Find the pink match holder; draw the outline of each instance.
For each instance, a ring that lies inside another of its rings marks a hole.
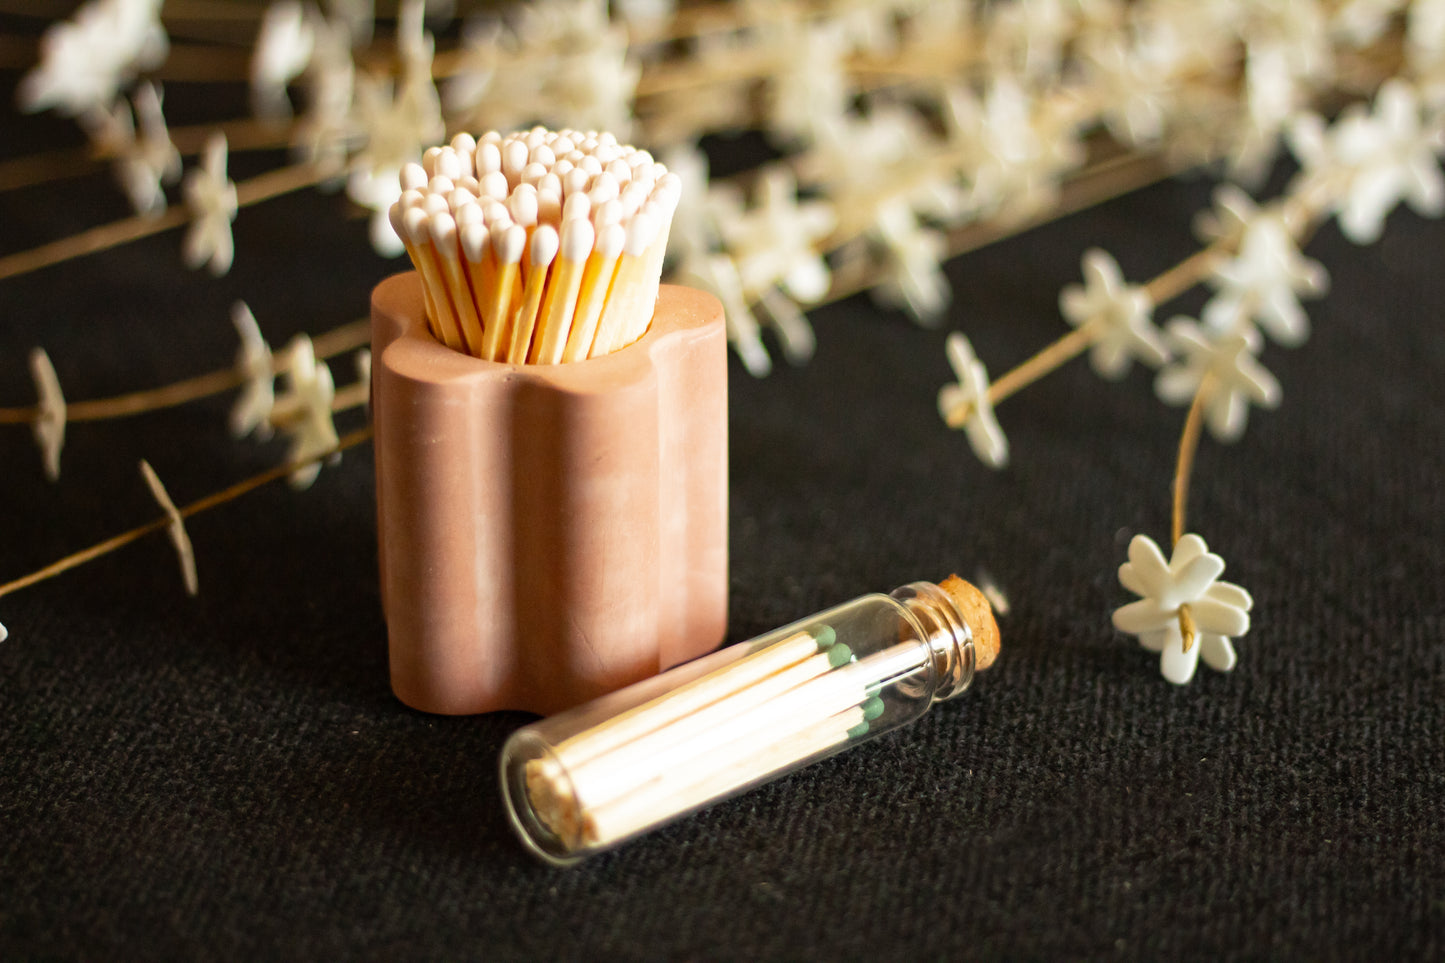
[[[429,334],[419,276],[407,272],[382,281],[372,296],[373,399],[380,575],[393,691],[406,705],[435,714],[469,714],[510,708],[548,714],[582,703],[714,649],[725,637],[727,601],[727,410],[726,346],[722,306],[709,293],[663,284],[650,328],[638,342],[604,357],[558,365],[515,365],[481,360],[449,349]]]

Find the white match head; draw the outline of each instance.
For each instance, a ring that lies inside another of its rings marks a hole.
[[[466,204],[453,209],[453,214],[460,230],[470,224],[486,224],[483,208],[480,203],[473,199]]]
[[[479,145],[484,144],[490,144],[497,145],[501,143],[503,139],[503,135],[497,130],[489,130],[483,134],[479,140]]]
[[[483,206],[484,214],[488,224],[496,224],[509,225],[513,223],[511,213],[506,204],[500,201],[488,201]]]
[[[563,192],[563,188],[560,177],[549,170],[545,175],[536,182],[536,186],[539,193],[555,193],[560,197]]]
[[[455,219],[449,214],[440,214],[429,218],[428,230],[432,240],[439,252],[448,257],[455,257],[457,242],[457,225]]]
[[[608,163],[605,169],[608,174],[617,180],[619,185],[625,185],[632,179],[633,171],[624,158],[618,157]]]
[[[592,226],[586,219],[574,219],[564,222],[561,233],[561,253],[564,260],[574,262],[583,261],[590,255],[596,235]]]
[[[537,145],[530,150],[529,155],[529,159],[530,163],[540,163],[545,167],[549,168],[555,163],[557,158],[553,149],[544,143]]]
[[[601,205],[618,197],[620,192],[620,186],[615,178],[604,172],[593,177],[588,191],[589,199],[594,206]]]
[[[537,195],[535,190],[522,190],[520,184],[518,189],[513,191],[507,202],[507,206],[511,214],[512,219],[517,223],[526,226],[536,225],[539,211]]]
[[[655,161],[652,155],[646,150],[637,150],[627,156],[627,163],[635,170],[640,167],[655,165]]]
[[[502,169],[508,179],[509,183],[517,183],[523,170],[528,162],[528,149],[525,142],[514,140],[506,142],[502,145]]]
[[[560,132],[556,139],[551,142],[551,148],[558,157],[567,154],[575,149],[576,145],[570,134],[574,132],[567,131]]]
[[[618,142],[615,135],[609,131],[603,131],[595,134],[595,138],[599,146],[616,146]]]
[[[602,227],[597,231],[596,248],[600,256],[606,259],[615,259],[622,253],[626,240],[627,232],[620,224],[612,223]]]
[[[627,235],[623,253],[634,257],[641,256],[651,245],[657,236],[658,230],[657,221],[645,212],[638,212],[627,225],[626,230]]]
[[[521,171],[520,178],[523,183],[530,184],[536,187],[542,178],[548,173],[548,167],[542,164],[534,162],[530,162]]]
[[[591,210],[591,218],[595,226],[599,229],[608,224],[616,224],[621,222],[623,218],[623,207],[620,200],[613,199],[599,205],[593,204]]]
[[[536,126],[526,133],[524,142],[529,151],[539,145],[545,144],[549,134],[548,130],[544,127],[540,126]]]
[[[423,206],[425,198],[425,194],[419,189],[411,189],[403,192],[399,200],[405,208],[419,207]]]
[[[590,175],[584,167],[575,167],[562,176],[563,193],[569,196],[584,193],[592,175]]]
[[[450,177],[440,173],[431,177],[426,189],[428,193],[440,195],[444,195],[449,193],[456,188],[455,181]]]
[[[453,180],[459,178],[466,172],[464,168],[470,165],[464,165],[462,158],[451,147],[443,147],[437,156],[435,167],[436,173]]]
[[[564,158],[555,162],[550,169],[550,173],[560,179],[575,168],[575,164]]]
[[[437,194],[429,193],[424,196],[422,208],[428,216],[436,216],[442,214],[450,214],[450,208],[444,196]]]
[[[388,220],[393,231],[405,241],[406,236],[404,232],[404,216],[408,208],[400,198],[388,208]]]
[[[479,145],[474,160],[476,172],[479,177],[501,170],[502,164],[501,153],[497,143],[488,141]]]
[[[498,170],[487,173],[479,179],[480,189],[480,195],[500,201],[504,201],[510,192],[510,188],[505,174]]]
[[[437,172],[437,159],[441,152],[441,147],[431,147],[426,150],[423,155],[421,164],[428,177],[435,175]]]
[[[480,182],[475,176],[468,174],[456,180],[456,184],[457,188],[465,190],[474,196],[480,196]]]
[[[450,144],[453,150],[463,157],[468,157],[472,155],[476,152],[478,145],[477,140],[469,133],[464,131],[457,134],[452,140]]]
[[[480,263],[485,255],[490,243],[490,234],[485,225],[478,221],[460,226],[460,241],[463,254],[468,261],[473,264]]]
[[[491,243],[499,263],[512,264],[520,262],[527,242],[527,232],[521,225],[497,223],[491,230]]]
[[[592,154],[588,153],[583,156],[581,160],[577,162],[578,167],[586,171],[589,175],[594,177],[602,172],[603,166],[600,160]]]
[[[563,221],[579,218],[588,218],[590,211],[590,202],[586,195],[581,193],[573,193],[566,195],[562,208],[562,217]]]
[[[543,225],[536,228],[532,233],[529,248],[529,259],[533,267],[549,265],[556,257],[560,242],[557,231],[549,225]]]
[[[467,206],[475,206],[477,202],[477,197],[463,188],[459,187],[451,191],[447,196],[448,208],[454,213]]]
[[[402,237],[414,244],[426,243],[429,239],[429,231],[428,226],[430,218],[427,212],[418,206],[407,209],[403,217],[403,226],[405,230]]]
[[[404,165],[401,169],[399,177],[400,185],[403,191],[414,190],[419,190],[425,187],[429,180],[428,176],[424,168],[419,163],[411,162]]]

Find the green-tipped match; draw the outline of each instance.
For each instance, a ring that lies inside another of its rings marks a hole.
[[[853,653],[848,645],[841,643],[836,643],[826,651],[830,667],[837,668],[850,662],[853,657]]]
[[[862,737],[868,733],[870,726],[868,722],[864,721],[847,730],[846,734],[849,739],[856,739]]]
[[[820,652],[829,648],[835,643],[837,638],[835,629],[828,625],[823,625],[812,633]]]
[[[862,703],[860,707],[864,715],[865,719],[871,721],[883,714],[885,707],[883,701],[879,697],[875,695]]]

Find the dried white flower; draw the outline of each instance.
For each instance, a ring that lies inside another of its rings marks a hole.
[[[179,179],[182,169],[181,155],[171,139],[162,109],[162,95],[156,86],[147,81],[139,84],[132,98],[134,109],[123,99],[119,99],[106,117],[102,129],[93,133],[99,150],[115,155],[114,167],[116,178],[139,215],[156,216],[166,211],[167,203],[163,186]],[[137,120],[140,128],[139,138],[136,129]]]
[[[755,377],[763,377],[770,373],[772,368],[771,360],[761,340],[760,325],[750,309],[735,266],[730,258],[723,254],[710,254],[705,251],[694,251],[679,265],[678,273],[680,277],[713,293],[723,303],[727,338],[748,372]]]
[[[1220,556],[1210,553],[1200,536],[1188,533],[1178,540],[1167,564],[1158,545],[1146,535],[1136,535],[1130,542],[1127,561],[1117,572],[1122,587],[1142,597],[1115,610],[1112,623],[1118,630],[1137,636],[1143,648],[1161,653],[1160,670],[1168,681],[1181,685],[1191,681],[1201,657],[1213,669],[1229,672],[1237,662],[1231,639],[1247,633],[1252,599],[1242,587],[1217,580],[1226,565]],[[1187,641],[1182,627],[1188,625],[1196,638]]]
[[[287,461],[299,465],[289,476],[290,485],[297,489],[308,488],[318,476],[321,468],[320,458],[335,449],[340,441],[333,422],[332,406],[335,396],[334,382],[327,364],[317,360],[311,340],[305,335],[299,335],[287,346],[286,393],[277,401],[272,418],[273,424],[290,438]],[[332,464],[340,460],[340,453],[335,453],[328,458]]]
[[[996,419],[992,402],[989,398],[989,379],[985,368],[974,353],[971,344],[963,334],[954,331],[946,341],[946,355],[958,381],[941,388],[938,397],[938,408],[945,422],[952,428],[962,428],[976,456],[988,466],[997,469],[1005,466],[1008,459],[1008,443]]]
[[[201,169],[191,169],[184,180],[183,191],[192,218],[183,245],[183,260],[192,270],[207,265],[213,275],[220,276],[228,272],[233,262],[234,248],[231,226],[238,212],[237,186],[227,176],[228,146],[224,134],[218,132],[211,135],[206,144]]]
[[[275,403],[273,358],[271,350],[261,333],[255,317],[245,302],[238,300],[232,305],[231,318],[241,343],[235,365],[237,373],[243,379],[242,388],[230,412],[229,427],[233,437],[242,438],[254,432],[262,441],[271,435],[270,417]]]
[[[1238,197],[1232,198],[1236,213],[1244,218],[1236,257],[1214,268],[1209,279],[1218,292],[1204,308],[1201,321],[1212,331],[1224,333],[1234,330],[1242,319],[1252,319],[1274,340],[1283,346],[1298,346],[1309,334],[1308,320],[1297,296],[1321,296],[1328,288],[1328,274],[1320,263],[1303,256],[1278,204],[1253,212],[1242,207]]]
[[[21,82],[17,96],[22,109],[30,113],[52,108],[70,117],[105,110],[116,100],[121,87],[139,72],[160,66],[168,52],[168,38],[159,18],[162,0],[91,0],[76,11],[71,20],[58,22],[47,29],[40,42],[40,62]]]
[[[881,278],[873,289],[873,297],[882,304],[905,309],[916,321],[927,326],[936,324],[948,306],[951,296],[951,287],[941,268],[941,262],[947,255],[946,240],[940,232],[922,226],[912,208],[901,198],[878,206],[869,236],[880,244],[885,252]]]
[[[198,595],[198,579],[193,548],[184,524],[183,518],[150,464],[142,458],[139,465],[142,475],[153,496],[168,518],[167,533],[177,555],[187,593],[192,596]]]
[[[1408,0],[1346,0],[1334,10],[1330,25],[1331,33],[1351,46],[1357,48],[1367,47],[1379,39],[1389,27],[1394,16],[1405,6]]]
[[[810,143],[818,138],[822,128],[846,113],[851,95],[851,87],[843,71],[848,39],[839,25],[828,21],[800,21],[791,17],[769,27],[766,36],[773,59],[767,91],[768,127],[775,135],[802,143]]]
[[[266,10],[254,45],[251,66],[251,89],[253,110],[262,119],[283,120],[290,117],[292,111],[286,86],[305,71],[311,59],[316,39],[315,32],[299,0],[276,0]]]
[[[759,298],[765,290],[776,285],[804,304],[817,301],[827,293],[831,280],[829,269],[817,246],[832,230],[836,221],[832,205],[824,201],[798,201],[794,176],[784,165],[774,165],[762,171],[754,207],[745,210],[734,194],[714,191],[718,224],[725,248],[735,263],[746,295]]]
[[[305,160],[337,175],[344,171],[356,126],[351,115],[355,93],[355,64],[351,54],[352,26],[341,20],[329,22],[313,12],[309,16],[314,39],[312,56],[305,75],[305,108],[293,131],[293,144]]]
[[[1162,401],[1175,405],[1189,404],[1207,376],[1210,380],[1203,403],[1205,423],[1214,437],[1221,442],[1232,442],[1241,437],[1247,424],[1248,410],[1251,403],[1268,408],[1277,407],[1282,393],[1278,382],[1253,356],[1260,346],[1260,337],[1251,326],[1241,333],[1222,335],[1209,334],[1188,318],[1176,317],[1165,328],[1166,339],[1181,357],[1161,370],[1155,379],[1155,392]]]
[[[1423,216],[1439,216],[1445,209],[1445,181],[1436,156],[1445,151],[1445,138],[1437,127],[1422,122],[1423,107],[1416,89],[1396,78],[1381,86],[1370,113],[1359,104],[1346,109],[1327,132],[1318,114],[1303,115],[1290,130],[1290,145],[1305,170],[1291,189],[1312,202],[1320,198],[1337,215],[1342,232],[1355,243],[1368,244],[1378,239],[1386,217],[1402,199]]]
[[[1153,302],[1144,287],[1126,284],[1116,261],[1104,250],[1096,248],[1085,252],[1083,259],[1084,286],[1071,285],[1064,288],[1059,299],[1060,311],[1073,327],[1091,326],[1095,333],[1090,355],[1091,365],[1099,376],[1114,380],[1124,377],[1135,359],[1153,368],[1167,362],[1169,355],[1152,320]]]
[[[64,442],[66,423],[66,403],[52,363],[44,349],[36,347],[29,358],[32,377],[36,387],[38,398],[37,412],[32,427],[34,437],[41,450],[46,477],[52,482],[58,480],[60,469],[60,458]]]

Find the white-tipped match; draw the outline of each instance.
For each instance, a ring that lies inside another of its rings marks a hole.
[[[591,178],[590,174],[582,167],[574,167],[561,178],[565,195],[580,195],[584,193]]]
[[[564,159],[575,165],[580,164],[587,154],[580,150],[573,150],[564,155],[562,159]]]
[[[490,233],[482,223],[477,222],[467,224],[461,227],[460,236],[460,241],[463,254],[468,261],[473,264],[479,264],[485,255],[490,244]]]
[[[559,249],[560,241],[557,231],[549,225],[541,225],[532,232],[528,253],[533,270],[548,265],[555,259]]]
[[[404,217],[408,207],[399,199],[388,208],[388,219],[394,233],[405,240],[407,236],[404,232]]]
[[[448,147],[442,148],[437,157],[435,167],[436,173],[454,180],[460,177],[467,172],[461,156],[454,150]]]
[[[552,141],[550,146],[557,156],[562,156],[574,150],[576,145],[569,132],[562,132]]]
[[[453,179],[443,174],[438,173],[431,178],[426,188],[426,192],[430,194],[443,195],[450,193],[456,186]]]
[[[423,207],[425,199],[425,194],[419,190],[407,190],[402,193],[399,202],[406,208]]]
[[[522,182],[536,186],[541,179],[548,173],[548,168],[544,165],[535,162],[526,164],[519,176]]]
[[[600,144],[593,154],[599,161],[605,167],[622,156],[622,152],[620,148],[615,144]]]
[[[486,221],[489,225],[509,226],[514,223],[509,209],[504,202],[496,201],[489,201],[484,204],[483,208]]]
[[[596,143],[600,146],[616,147],[618,143],[616,135],[608,131],[602,131],[595,134]]]
[[[546,143],[550,132],[545,128],[539,125],[528,131],[525,137],[524,142],[529,150]]]
[[[475,169],[478,176],[483,177],[491,173],[501,171],[502,161],[500,150],[496,142],[483,142],[478,147],[474,159]]]
[[[468,174],[456,180],[456,186],[460,189],[466,190],[475,197],[481,194],[480,182],[475,176]]]
[[[623,190],[619,199],[622,206],[625,218],[629,217],[641,208],[648,199],[651,192],[650,185],[642,182],[632,182]]]
[[[455,219],[449,214],[439,214],[429,219],[428,230],[432,241],[443,256],[456,257],[457,233],[457,225]]]
[[[513,192],[507,202],[507,206],[515,223],[529,227],[537,224],[539,209],[536,191],[524,191],[519,189]]]
[[[593,204],[591,218],[595,226],[599,229],[609,224],[619,224],[623,217],[623,207],[620,200],[611,200],[599,205]]]
[[[635,257],[640,257],[651,245],[658,233],[658,222],[644,212],[638,212],[626,226],[627,238],[623,253]]]
[[[472,194],[463,188],[459,187],[449,193],[447,196],[448,207],[454,214],[461,209],[467,206],[477,204],[477,198]]]
[[[478,145],[477,141],[474,136],[467,132],[459,132],[452,140],[450,145],[454,151],[463,156],[468,156],[472,155],[477,151]]]
[[[584,194],[576,193],[566,195],[563,203],[561,217],[564,222],[576,218],[585,218],[589,216],[591,206],[588,197]]]
[[[437,173],[437,160],[441,152],[441,147],[431,147],[426,150],[423,155],[421,165],[429,178]]]
[[[620,193],[620,186],[615,178],[607,173],[600,173],[593,177],[588,192],[589,199],[594,207],[600,205],[617,198]]]
[[[615,178],[619,186],[624,186],[632,180],[633,170],[627,163],[625,159],[619,157],[608,163],[605,169],[608,174]]]
[[[560,180],[574,168],[576,164],[564,158],[553,164],[550,169],[550,174],[556,177]]]
[[[426,210],[418,207],[407,208],[403,218],[403,224],[405,231],[402,238],[410,240],[414,245],[429,242],[429,234],[428,225],[430,218]]]
[[[537,195],[538,213],[538,222],[558,226],[562,219],[562,204],[560,191],[539,190]]]
[[[480,195],[500,201],[504,201],[510,192],[510,190],[506,176],[498,170],[483,175],[479,180],[480,188]]]
[[[502,170],[506,175],[510,184],[516,184],[520,179],[521,172],[528,162],[528,148],[524,142],[514,140],[504,143],[502,147]]]
[[[576,262],[584,261],[594,247],[595,233],[591,223],[584,219],[575,219],[564,222],[561,234],[561,255],[566,260]]]
[[[429,178],[423,167],[419,163],[411,162],[402,167],[399,176],[400,185],[403,191],[412,190],[420,190],[427,185]]]
[[[635,170],[641,167],[648,166],[655,166],[656,163],[652,155],[647,150],[638,150],[628,155],[627,160],[628,164]]]
[[[549,170],[542,178],[537,181],[536,186],[539,194],[546,193],[554,193],[560,197],[563,193],[563,188],[559,176]]]
[[[587,153],[578,163],[578,167],[586,171],[590,176],[594,177],[603,172],[603,166],[596,156]]]
[[[521,261],[527,242],[527,231],[519,225],[511,224],[506,226],[498,225],[492,229],[492,247],[500,264],[514,264]]]
[[[538,163],[549,169],[556,161],[556,155],[551,147],[544,143],[531,149],[529,153],[529,161],[532,163]]]
[[[599,255],[606,259],[615,259],[621,255],[625,245],[627,234],[626,229],[619,224],[613,223],[603,227],[597,232],[596,249]]]
[[[422,209],[430,216],[436,216],[442,214],[450,214],[450,209],[445,197],[437,194],[425,194]]]
[[[472,224],[486,225],[483,208],[474,198],[467,203],[454,209],[453,215],[460,229]]]
[[[502,142],[503,136],[499,131],[491,130],[484,133],[479,140],[479,146],[486,144],[498,145]]]

